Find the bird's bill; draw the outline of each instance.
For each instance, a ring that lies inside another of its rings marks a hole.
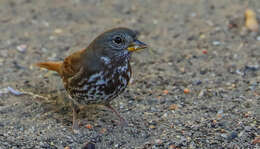
[[[144,43],[138,40],[137,40],[133,41],[133,43],[126,49],[129,49],[127,50],[131,52],[139,50],[146,48],[147,48],[147,45]]]

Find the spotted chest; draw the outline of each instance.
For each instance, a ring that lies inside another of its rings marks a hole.
[[[73,82],[73,79],[78,80],[76,84],[72,85],[67,85],[67,87],[65,87],[71,96],[77,103],[82,104],[96,104],[105,103],[109,102],[119,95],[127,86],[131,76],[131,68],[128,59],[125,59],[122,63],[111,65],[110,66],[107,71],[103,70],[88,76],[84,76],[84,70],[79,71],[75,76],[73,76],[69,82]],[[109,59],[103,59],[108,63],[109,63]]]

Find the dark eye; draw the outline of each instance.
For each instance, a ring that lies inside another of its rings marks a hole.
[[[113,41],[115,42],[113,43],[120,44],[123,42],[123,41],[121,37],[115,37]]]

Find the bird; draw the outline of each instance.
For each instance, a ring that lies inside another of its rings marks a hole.
[[[62,61],[54,61],[40,62],[36,63],[36,66],[57,72],[62,79],[63,84],[66,91],[68,93],[73,113],[73,119],[72,130],[79,130],[78,118],[79,108],[80,105],[89,105],[94,104],[103,105],[109,109],[119,117],[122,122],[126,122],[124,119],[109,103],[125,90],[132,75],[132,72],[130,62],[133,52],[147,48],[147,44],[137,39],[138,33],[130,28],[121,27],[108,30],[98,36],[85,48],[71,54]]]

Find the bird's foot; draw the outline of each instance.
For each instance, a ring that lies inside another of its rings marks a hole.
[[[80,128],[77,120],[75,121],[73,121],[72,130],[75,134],[79,134],[80,132]]]
[[[128,122],[114,109],[111,105],[107,104],[108,105],[104,105],[119,117],[120,121],[119,125],[124,126],[128,126]]]

